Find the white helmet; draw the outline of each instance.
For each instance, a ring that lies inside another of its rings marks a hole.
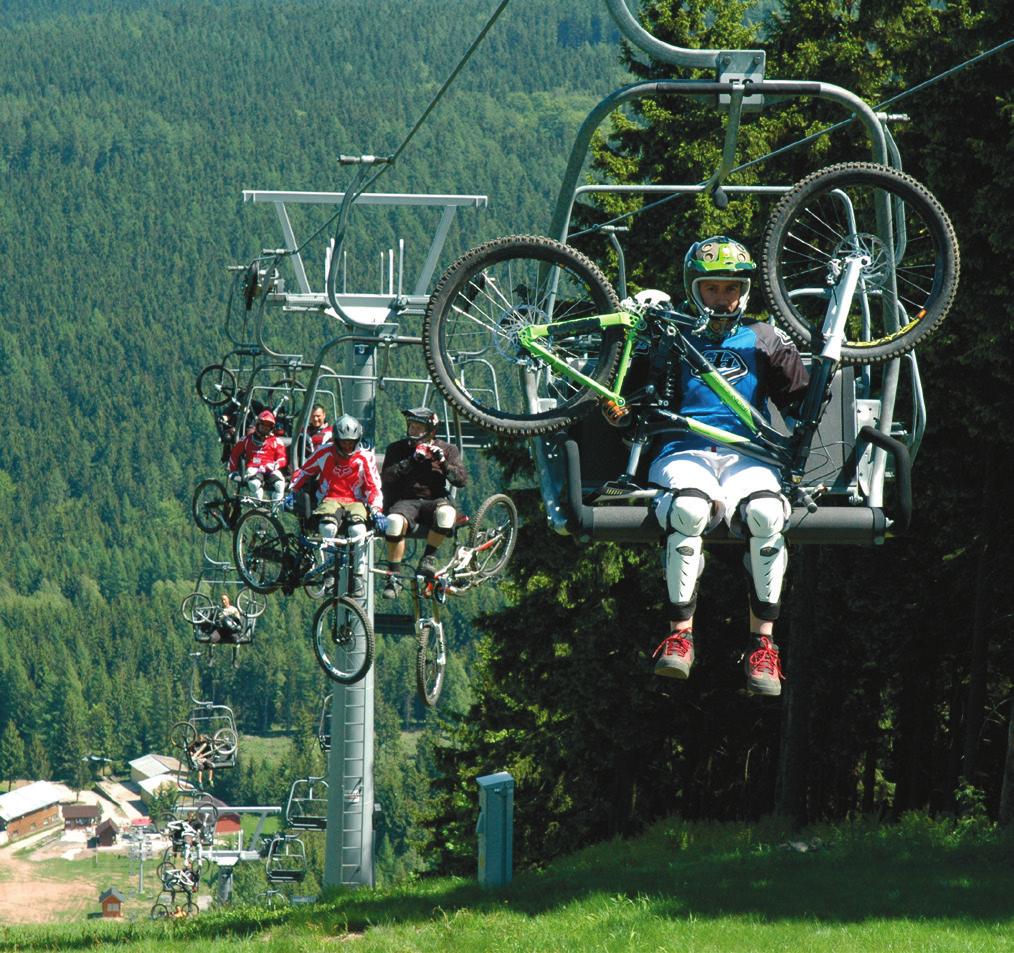
[[[665,292],[655,289],[645,289],[634,295],[634,300],[642,309],[653,308],[661,308],[669,310],[673,309],[673,303],[671,297]]]
[[[340,440],[352,440],[359,441],[362,437],[363,431],[362,426],[356,418],[347,414],[343,414],[335,423],[332,431],[333,439],[336,443]]]

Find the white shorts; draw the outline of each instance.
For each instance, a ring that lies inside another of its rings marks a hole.
[[[692,449],[673,453],[657,459],[652,463],[648,477],[649,483],[673,489],[698,489],[721,506],[723,519],[729,524],[740,501],[758,490],[782,491],[778,469],[734,452]]]

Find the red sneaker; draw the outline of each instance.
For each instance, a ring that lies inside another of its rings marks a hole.
[[[655,661],[654,671],[656,675],[684,680],[688,678],[694,659],[694,649],[692,629],[686,629],[678,631],[674,631],[660,643],[653,654]]]
[[[781,695],[781,682],[784,678],[781,666],[778,648],[767,635],[751,635],[750,641],[743,657],[745,671],[747,678],[747,692],[772,697]]]

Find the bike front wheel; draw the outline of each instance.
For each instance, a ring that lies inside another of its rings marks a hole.
[[[560,364],[556,366],[524,349],[518,337],[523,328],[618,312],[617,295],[595,264],[571,247],[541,236],[513,236],[494,240],[468,252],[451,265],[438,282],[427,308],[422,331],[423,347],[430,374],[445,398],[464,416],[490,430],[511,435],[533,435],[563,429],[590,411],[597,398],[592,388],[566,372],[576,371],[606,387],[613,379],[624,335],[619,328],[602,329],[593,320],[565,335],[538,339]]]
[[[281,583],[284,575],[288,535],[279,520],[269,513],[259,510],[248,510],[239,520],[234,531],[233,544],[234,559],[237,570],[245,585],[259,593],[273,592]]]
[[[210,596],[201,592],[194,592],[186,596],[181,605],[181,613],[188,622],[195,625],[205,624],[212,621],[216,611]]]
[[[353,684],[364,678],[373,662],[375,651],[375,639],[373,629],[365,612],[356,600],[344,597],[330,598],[318,608],[313,621],[313,641],[315,654],[321,667],[329,678],[343,684]]]
[[[505,494],[494,494],[483,502],[471,523],[468,546],[474,551],[474,563],[483,580],[499,575],[506,567],[516,546],[518,533],[518,514],[513,500]]]
[[[447,650],[443,627],[440,623],[427,623],[420,626],[417,631],[417,647],[416,674],[417,688],[420,699],[429,707],[434,707],[438,702],[444,683],[447,658]]]
[[[959,252],[954,228],[936,198],[914,178],[895,169],[871,163],[844,163],[827,168],[802,179],[777,205],[765,231],[762,284],[771,309],[797,343],[820,352],[827,307],[847,259],[860,255],[864,261],[848,313],[841,355],[842,363],[873,364],[907,353],[940,325],[954,301],[959,273]]]

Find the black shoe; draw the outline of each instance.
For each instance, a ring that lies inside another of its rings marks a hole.
[[[434,578],[438,569],[435,554],[423,555],[417,568],[417,574],[427,578]]]
[[[382,597],[387,600],[393,600],[397,597],[402,587],[400,582],[397,577],[401,570],[401,563],[387,563],[387,570],[388,573],[384,587],[382,591]]]
[[[365,580],[360,575],[354,575],[352,581],[350,596],[354,599],[359,600],[366,598],[366,587]]]

